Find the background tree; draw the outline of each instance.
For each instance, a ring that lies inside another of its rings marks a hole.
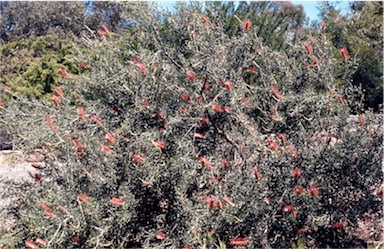
[[[350,6],[352,10],[351,15],[342,16],[332,3],[324,2],[321,8],[321,18],[326,22],[326,27],[325,31],[328,36],[335,47],[335,53],[339,53],[339,50],[344,47],[348,50],[350,57],[357,61],[357,69],[352,77],[354,86],[362,86],[365,92],[365,107],[372,108],[376,111],[379,109],[383,102],[383,24],[382,20],[383,16],[383,6],[382,2],[376,2],[370,1],[368,2],[353,2]]]

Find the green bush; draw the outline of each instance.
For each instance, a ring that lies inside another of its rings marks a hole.
[[[250,29],[231,37],[225,35],[223,20],[207,17],[182,5],[171,27],[175,33],[187,32],[192,38],[186,45],[188,58],[171,44],[163,42],[159,33],[161,24],[149,5],[132,5],[136,18],[138,49],[116,45],[130,42],[123,37],[108,37],[102,40],[89,40],[86,46],[98,54],[88,58],[92,72],[88,75],[71,75],[71,80],[63,80],[52,100],[40,102],[13,95],[18,101],[11,105],[0,106],[3,127],[21,139],[24,151],[38,150],[45,155],[46,163],[39,176],[34,174],[35,183],[10,188],[6,195],[19,194],[13,213],[18,220],[13,229],[0,236],[0,244],[13,248],[19,248],[42,239],[52,248],[222,248],[245,244],[247,248],[272,247],[289,247],[299,239],[312,247],[350,247],[365,246],[369,241],[361,241],[353,234],[360,221],[369,218],[376,221],[381,216],[382,184],[380,165],[382,154],[382,140],[381,117],[368,112],[359,116],[352,116],[349,104],[356,103],[360,92],[349,84],[352,70],[343,71],[343,77],[337,83],[335,75],[340,63],[352,63],[333,56],[332,49],[323,35],[319,34],[311,40],[294,44],[289,53],[274,52],[264,45]],[[254,74],[253,82],[244,81],[245,74]],[[79,52],[82,59],[87,55]]]

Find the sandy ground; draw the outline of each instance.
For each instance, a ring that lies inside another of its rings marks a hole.
[[[15,198],[11,196],[6,198],[1,198],[7,190],[7,187],[4,182],[8,180],[16,181],[18,182],[31,181],[32,179],[29,173],[34,174],[38,171],[33,167],[31,165],[33,161],[39,161],[37,160],[29,160],[32,158],[27,158],[17,151],[0,151],[0,229],[4,228],[8,228],[13,222],[11,218],[6,215],[6,211],[7,207]]]

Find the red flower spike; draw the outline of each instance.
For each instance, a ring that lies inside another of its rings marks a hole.
[[[101,126],[102,126],[102,121],[97,115],[93,114],[94,115],[91,115],[90,119],[97,124]]]
[[[107,143],[111,145],[115,144],[116,143],[115,134],[114,132],[110,132],[106,134],[105,137]]]
[[[296,186],[294,189],[295,194],[297,195],[301,195],[304,191],[304,189],[300,186]]]
[[[110,203],[116,206],[123,206],[124,204],[124,200],[122,199],[113,197],[112,199],[111,197]]]
[[[313,68],[314,68],[319,65],[317,64],[319,63],[317,58],[314,57],[311,62],[312,63],[308,65],[308,67]]]
[[[344,47],[345,48],[341,48],[339,51],[340,55],[344,60],[348,60],[349,59],[349,55],[348,50]]]
[[[87,195],[83,193],[79,193],[78,195],[77,193],[77,200],[82,203],[86,204],[90,202],[89,201],[90,197]]]
[[[203,100],[201,97],[197,97],[196,100],[196,101],[198,104],[202,104]]]
[[[202,167],[204,167],[208,166],[208,162],[207,158],[203,157],[205,156],[201,156],[198,158]]]
[[[244,96],[241,100],[244,104],[248,104],[249,102],[247,98],[245,97]]]
[[[201,133],[197,132],[194,133],[194,137],[195,137],[203,139],[205,138],[205,135]]]
[[[90,66],[90,64],[88,62],[84,61],[80,63],[80,67],[85,68],[89,68]]]
[[[280,141],[281,144],[284,145],[287,143],[287,138],[286,134],[282,133],[279,133],[277,136]]]
[[[77,110],[77,113],[84,122],[86,119],[86,112],[84,108],[83,107],[79,107]]]
[[[140,163],[144,158],[144,156],[140,155],[134,155],[133,157],[133,161],[137,163]]]
[[[224,82],[224,86],[227,90],[231,92],[235,87],[234,86],[232,82],[228,80]]]
[[[231,108],[228,106],[225,107],[225,112],[230,113],[231,112]]]
[[[189,70],[187,73],[187,77],[189,81],[190,80],[193,81],[197,79],[195,78],[197,78],[195,73]]]
[[[36,163],[32,163],[31,166],[34,168],[38,169],[42,169],[42,166],[40,164]]]
[[[145,66],[140,63],[137,63],[136,65],[142,73],[146,74],[148,70]]]
[[[104,25],[103,23],[102,28],[104,29],[105,33],[108,33],[106,34],[110,33],[111,33],[111,32],[105,23]]]
[[[269,140],[268,143],[269,147],[272,151],[276,151],[279,150],[279,146],[275,141],[271,140]]]
[[[244,246],[248,244],[249,243],[249,239],[244,237],[245,238],[233,238],[229,239],[229,241],[230,245],[235,246]]]
[[[53,218],[57,217],[53,210],[51,208],[48,208],[44,209],[44,214],[49,217]]]
[[[182,108],[181,111],[182,113],[188,116],[190,115],[189,110],[186,108]]]
[[[166,239],[167,237],[168,236],[164,233],[157,233],[155,236],[157,239],[162,240]]]
[[[252,26],[252,24],[251,20],[247,19],[248,20],[244,20],[243,23],[242,28],[244,31],[248,31],[251,30]]]
[[[262,174],[261,174],[259,169],[258,166],[256,166],[253,168],[253,172],[257,180],[261,180],[262,178]]]
[[[231,206],[234,207],[236,206],[234,202],[233,202],[231,197],[227,196],[223,197],[223,200]]]
[[[64,96],[63,90],[59,87],[55,87],[54,90],[54,94],[59,97],[61,98],[65,97]]]
[[[298,168],[294,168],[296,169],[293,169],[292,173],[292,177],[295,178],[299,178],[302,174],[303,173],[302,169]]]
[[[223,110],[221,106],[219,105],[214,104],[213,106],[212,104],[212,108],[214,112],[219,113],[223,112]]]
[[[140,59],[138,57],[134,57],[133,59],[133,63],[136,64],[140,62]]]
[[[165,142],[158,140],[157,141],[153,141],[152,144],[156,147],[160,149],[165,149],[167,145]]]
[[[202,125],[208,125],[209,123],[209,118],[206,117],[206,118],[201,119],[200,122]]]
[[[47,121],[48,126],[51,130],[55,132],[56,130],[57,132],[57,127],[55,123],[53,121],[50,116],[47,116],[45,119],[46,123]]]
[[[41,183],[43,179],[42,175],[37,173],[31,174],[33,173],[28,172],[31,177],[36,181]]]
[[[303,44],[306,53],[310,55],[311,54],[313,53],[313,47],[311,46],[312,45],[306,42],[304,42],[304,46]]]
[[[50,208],[47,204],[43,202],[39,202],[38,204],[40,204],[38,205],[45,209],[50,209]]]
[[[31,240],[29,238],[25,243],[28,248],[34,249],[38,249],[40,247]]]
[[[268,197],[264,197],[264,199],[263,199],[265,203],[269,205],[270,203],[270,199]]]
[[[360,126],[362,126],[366,124],[366,119],[364,115],[360,115],[362,116],[359,116],[358,122]]]
[[[283,96],[280,92],[276,86],[273,86],[271,89],[272,93],[277,99],[281,99]]]
[[[291,205],[286,205],[285,207],[284,205],[283,212],[290,213],[293,211],[293,206]]]
[[[320,191],[317,187],[313,186],[310,186],[308,189],[308,196],[311,197],[318,197],[320,193]]]
[[[59,68],[59,71],[63,78],[66,79],[70,76],[69,75],[66,71],[64,67],[60,67],[62,68]]]
[[[335,228],[338,229],[344,229],[344,223],[340,222],[335,222],[331,225]]]
[[[40,244],[44,246],[48,245],[47,244],[47,243],[44,239],[40,238],[37,238],[36,241],[36,243]]]
[[[187,94],[183,94],[182,93],[181,98],[184,102],[189,102],[190,100],[190,96]]]
[[[255,73],[256,72],[256,68],[252,67],[249,67],[247,71],[250,73]]]
[[[222,162],[222,166],[227,169],[230,167],[230,161],[227,159],[223,159]]]
[[[100,37],[104,37],[106,34],[107,33],[100,28],[99,29],[98,27],[97,32]]]
[[[106,154],[108,154],[112,153],[112,149],[109,147],[104,145],[103,144],[102,149]]]
[[[56,106],[60,106],[61,102],[60,98],[58,96],[54,95],[53,97],[52,95],[52,100]]]

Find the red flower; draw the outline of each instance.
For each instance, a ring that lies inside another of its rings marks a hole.
[[[200,122],[202,125],[207,125],[209,122],[209,118],[206,117],[206,118],[201,119]]]
[[[106,154],[110,154],[112,151],[113,150],[109,147],[104,145],[103,144],[102,149]]]
[[[232,82],[228,80],[224,82],[224,86],[228,91],[232,91],[234,88],[234,86]]]
[[[206,157],[202,156],[201,156],[198,158],[202,167],[204,167],[208,166],[208,161]]]
[[[59,87],[55,87],[54,90],[54,94],[59,97],[61,98],[65,97],[64,96],[63,90]]]
[[[201,97],[197,97],[196,100],[196,101],[198,104],[202,104],[203,100]]]
[[[83,107],[79,107],[77,110],[77,113],[84,122],[86,119],[86,113],[84,108]]]
[[[123,199],[113,197],[110,201],[110,203],[117,206],[121,206],[124,205],[124,200],[121,200]]]
[[[146,74],[148,70],[143,64],[139,63],[136,64],[136,65],[142,73]]]
[[[97,124],[101,126],[102,126],[102,121],[97,115],[93,114],[94,115],[91,115],[90,119]]]
[[[164,233],[157,233],[155,236],[157,239],[162,240],[166,239],[167,237],[168,236]]]
[[[320,27],[323,32],[326,28],[326,22],[324,21],[323,20]]]
[[[244,97],[240,100],[245,104],[247,104],[249,102],[247,98],[245,97]]]
[[[134,162],[139,163],[144,159],[144,156],[143,156],[139,154],[138,155],[134,155],[133,160]]]
[[[90,65],[88,62],[84,61],[80,63],[80,67],[84,68],[88,68]]]
[[[234,202],[233,202],[231,197],[227,196],[226,196],[222,198],[224,199],[223,200],[229,204],[229,205],[233,207],[236,206]]]
[[[33,173],[28,172],[31,177],[38,182],[40,182],[41,183],[43,179],[42,175],[41,175],[37,173],[31,174]]]
[[[34,249],[38,249],[40,247],[31,240],[29,238],[25,243],[28,248]]]
[[[85,203],[89,203],[89,196],[83,193],[79,193],[78,195],[77,193],[77,200],[82,203],[87,204]]]
[[[271,140],[269,140],[268,142],[269,148],[274,151],[275,151],[279,150],[279,146],[275,141]]]
[[[304,48],[306,53],[310,55],[311,54],[313,53],[313,47],[311,46],[312,45],[306,42],[304,42]]]
[[[262,178],[262,174],[261,174],[259,169],[258,166],[256,166],[253,168],[253,172],[257,180],[261,180]]]
[[[167,145],[165,142],[158,140],[157,141],[153,141],[152,144],[156,147],[160,149],[165,149]]]
[[[248,244],[249,243],[249,239],[244,237],[245,238],[233,238],[229,239],[229,241],[230,245],[235,246],[244,246]]]
[[[251,20],[248,19],[243,21],[243,25],[242,27],[244,31],[247,31],[251,30],[252,26],[252,24]]]
[[[230,161],[227,159],[223,159],[222,162],[223,167],[225,168],[229,168],[230,166]]]
[[[308,196],[311,197],[318,197],[320,193],[320,192],[318,188],[314,186],[310,186],[308,189]]]
[[[102,27],[106,33],[110,33],[111,32],[107,26],[105,25],[107,24],[103,24]]]
[[[277,99],[281,99],[283,96],[279,91],[277,87],[276,86],[272,86],[271,90],[273,94]]]
[[[106,32],[104,31],[100,28],[98,28],[97,31],[98,35],[102,37],[105,36]]]
[[[66,79],[70,76],[69,75],[66,71],[64,67],[60,67],[62,68],[59,68],[59,71],[63,78]]]
[[[284,205],[283,211],[289,213],[291,213],[293,210],[293,206],[291,205],[286,205],[285,207]]]
[[[212,107],[213,111],[218,113],[223,112],[223,110],[221,106],[219,105],[214,104],[213,106],[212,104]]]
[[[340,222],[335,222],[331,225],[335,228],[338,229],[343,229],[344,227],[344,223]]]
[[[302,169],[298,168],[295,168],[292,172],[292,177],[295,178],[299,178],[302,174],[303,173]]]
[[[115,144],[116,143],[115,134],[114,132],[110,132],[106,134],[105,137],[107,143],[111,145]]]
[[[256,72],[256,68],[252,67],[250,67],[250,69],[249,67],[247,71],[250,73],[255,73]]]
[[[47,244],[45,240],[41,238],[37,238],[36,241],[36,243],[40,244],[44,246],[48,245]]]
[[[285,145],[287,141],[287,137],[286,134],[282,133],[279,133],[277,136],[281,143],[281,144]]]
[[[343,49],[342,47],[339,51],[340,55],[344,60],[348,60],[349,58],[348,50],[344,47]]]
[[[295,194],[299,195],[303,193],[304,191],[304,189],[300,186],[296,186],[294,189]]]
[[[184,102],[189,102],[190,100],[190,96],[187,94],[183,94],[182,93],[181,98]]]
[[[56,130],[57,132],[57,127],[55,123],[53,121],[50,116],[46,116],[45,120],[47,123],[50,129],[55,132]]]
[[[0,100],[0,106],[4,106],[5,104],[5,100],[1,99]]]
[[[61,103],[61,101],[59,97],[55,95],[53,97],[52,95],[52,100],[56,106],[59,106]]]
[[[225,112],[230,113],[231,112],[231,108],[228,106],[225,107]]]
[[[196,133],[195,131],[194,136],[198,138],[203,138],[201,139],[205,138],[205,135],[201,133],[197,132]]]
[[[42,166],[40,164],[36,163],[32,163],[31,166],[37,169],[42,169]]]
[[[150,108],[150,105],[147,99],[145,99],[144,98],[143,103],[146,108]]]
[[[138,57],[134,57],[133,59],[133,63],[136,64],[140,62],[140,59]]]
[[[188,80],[189,80],[193,81],[196,80],[196,74],[190,70],[187,72],[187,76]]]
[[[183,108],[182,107],[181,112],[188,116],[190,115],[189,110],[187,108]]]
[[[311,62],[312,63],[308,65],[308,67],[313,68],[317,66],[318,66],[318,59],[314,57]]]
[[[44,214],[48,216],[48,217],[55,218],[56,216],[56,214],[54,212],[51,208],[48,208],[44,209]]]
[[[215,208],[222,209],[223,207],[223,205],[221,201],[216,199],[215,197],[211,196],[205,198],[205,201],[207,205],[210,209],[217,209]]]
[[[360,115],[362,116],[359,116],[358,122],[360,126],[361,126],[365,125],[366,121],[366,119],[364,115]]]

